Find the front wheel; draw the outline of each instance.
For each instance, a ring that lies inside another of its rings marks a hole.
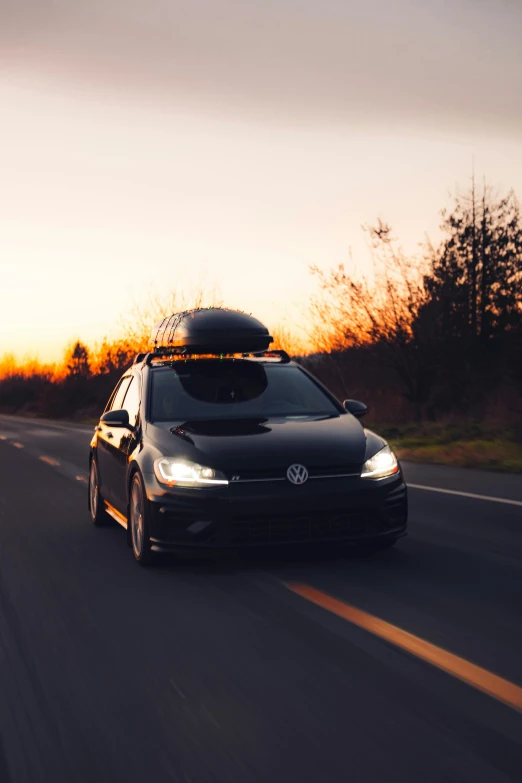
[[[149,511],[142,479],[138,472],[132,477],[130,496],[129,521],[133,553],[137,562],[144,566],[150,565],[153,559],[153,553],[151,549],[149,530]]]
[[[99,488],[99,475],[95,459],[93,457],[90,464],[89,481],[89,508],[92,522],[96,526],[103,526],[109,524],[110,519],[105,509],[104,501]]]

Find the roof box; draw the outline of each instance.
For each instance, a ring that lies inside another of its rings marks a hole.
[[[259,321],[246,313],[220,308],[190,310],[167,317],[153,327],[151,341],[156,351],[162,349],[178,353],[195,354],[215,354],[252,353],[266,351],[273,339],[264,325]]]

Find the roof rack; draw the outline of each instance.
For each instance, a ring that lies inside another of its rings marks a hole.
[[[242,358],[255,360],[260,361],[264,361],[269,360],[273,358],[278,358],[280,363],[288,363],[291,361],[290,357],[288,353],[282,349],[269,349],[265,351],[248,354],[243,354]]]
[[[195,354],[183,350],[169,350],[161,349],[147,353],[140,353],[135,357],[133,365],[142,364],[150,366],[153,361],[162,361],[172,363],[176,361],[213,359],[220,360],[224,359],[247,360],[262,362],[269,362],[276,359],[280,363],[288,363],[292,360],[286,351],[280,349],[257,352],[239,353],[233,353],[225,352],[221,353]]]

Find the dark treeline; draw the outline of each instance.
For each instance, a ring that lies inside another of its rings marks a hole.
[[[76,419],[80,420],[95,418],[99,415],[118,379],[134,358],[136,351],[124,345],[109,345],[105,342],[101,350],[102,358],[92,357],[87,347],[78,341],[71,347],[65,358],[64,366],[58,369],[33,367],[29,370],[15,365],[4,370],[4,377],[0,379],[0,411],[4,413],[15,413],[55,419]]]
[[[99,416],[118,380],[134,359],[137,353],[147,350],[151,327],[167,313],[182,311],[191,307],[201,307],[205,301],[210,305],[220,304],[214,291],[208,292],[204,301],[204,292],[198,288],[186,298],[175,292],[162,297],[152,292],[144,303],[133,304],[129,315],[120,322],[121,337],[110,341],[106,339],[99,345],[91,349],[80,341],[73,342],[66,351],[63,363],[59,366],[43,367],[36,362],[20,365],[8,357],[0,365],[0,412],[32,416],[81,420],[95,419]]]
[[[299,359],[341,397],[362,398],[370,407],[372,421],[394,424],[425,420],[487,420],[519,429],[522,421],[522,215],[514,192],[498,197],[485,186],[478,193],[474,181],[469,193],[458,195],[451,210],[442,213],[443,239],[436,247],[427,242],[417,258],[405,257],[386,223],[366,228],[375,261],[371,278],[354,275],[342,265],[326,273],[314,268],[320,289],[305,316],[310,325],[308,337],[315,351]],[[56,418],[94,418],[99,414],[116,382],[137,351],[145,349],[150,325],[162,313],[166,303],[155,302],[156,307],[139,311],[122,341],[106,342],[91,351],[79,341],[71,346],[61,369],[5,367],[0,374],[0,411]],[[286,334],[277,342],[295,355],[302,353]],[[204,296],[200,291],[192,305],[202,305]],[[173,300],[169,312],[177,310]]]
[[[362,397],[371,407],[374,421],[395,423],[411,421],[472,418],[493,421],[504,425],[522,420],[522,222],[519,204],[513,192],[496,198],[486,186],[478,195],[474,183],[469,193],[457,197],[452,211],[442,213],[443,239],[437,247],[427,243],[420,258],[406,259],[393,240],[390,227],[381,223],[367,230],[374,252],[375,280],[353,279],[343,266],[326,273],[316,270],[322,293],[312,304],[312,314],[317,328],[317,354],[306,359],[306,363],[341,396]],[[333,325],[328,331],[320,328],[326,323]]]

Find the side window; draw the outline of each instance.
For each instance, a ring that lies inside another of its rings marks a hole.
[[[123,378],[120,384],[117,388],[111,403],[110,402],[109,410],[120,410],[122,407],[123,400],[132,378],[131,376]]]
[[[129,422],[132,427],[136,426],[138,418],[140,400],[139,381],[135,375],[131,380],[130,386],[128,388],[123,403],[122,408],[128,412],[129,418]]]

